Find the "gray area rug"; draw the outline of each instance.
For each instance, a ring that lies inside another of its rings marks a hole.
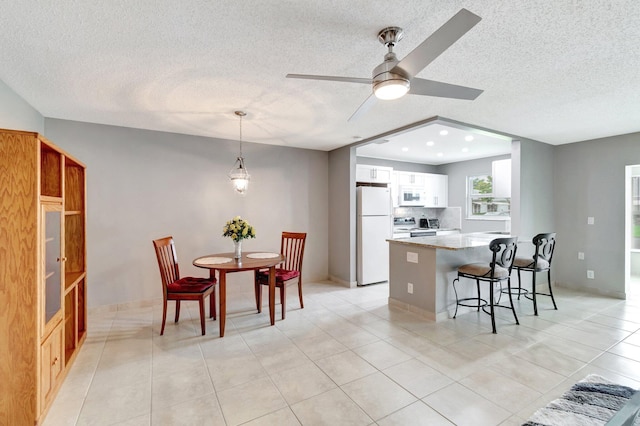
[[[523,426],[587,426],[606,425],[610,426],[617,425],[640,425],[640,422],[634,420],[638,410],[638,396],[634,397],[637,391],[629,387],[616,384],[603,377],[596,375],[590,375],[573,386],[570,390],[564,393],[562,397],[551,402],[546,406],[536,411]]]

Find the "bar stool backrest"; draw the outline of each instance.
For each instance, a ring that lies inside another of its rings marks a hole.
[[[536,235],[533,239],[533,243],[535,247],[534,260],[534,265],[540,265],[539,259],[543,259],[548,263],[548,267],[550,268],[556,242],[556,233],[543,233]]]
[[[510,275],[516,255],[517,247],[517,237],[511,237],[509,238],[499,238],[491,241],[489,247],[493,254],[493,259],[491,264],[492,272],[492,278],[494,275],[495,265],[508,270]]]

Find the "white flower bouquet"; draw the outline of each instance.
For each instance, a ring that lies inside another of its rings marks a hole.
[[[255,228],[246,221],[239,216],[235,216],[232,220],[226,222],[225,226],[223,228],[223,237],[229,237],[235,242],[239,242],[244,239],[255,238]]]

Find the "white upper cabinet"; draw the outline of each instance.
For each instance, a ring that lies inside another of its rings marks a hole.
[[[425,207],[440,208],[448,207],[448,175],[432,174],[424,174],[425,184]]]
[[[396,173],[397,177],[397,182],[399,186],[418,186],[422,187],[425,183],[425,174],[421,173],[409,172],[400,171]]]
[[[402,187],[416,187],[424,190],[425,199],[424,200],[424,207],[435,208],[441,208],[448,207],[448,176],[439,174],[422,173],[399,171],[393,173],[394,179],[392,188],[394,203],[394,207],[398,206],[397,198]]]
[[[374,166],[361,164],[356,164],[356,182],[379,183],[387,184],[391,183],[392,179],[393,168],[389,167]]]
[[[511,198],[511,159],[492,161],[492,176],[493,198]]]

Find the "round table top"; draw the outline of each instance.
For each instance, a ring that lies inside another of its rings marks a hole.
[[[269,252],[243,252],[241,259],[235,259],[233,251],[227,253],[218,253],[199,257],[193,260],[193,265],[197,267],[220,270],[233,271],[253,270],[266,268],[277,265],[286,259],[282,254]]]

